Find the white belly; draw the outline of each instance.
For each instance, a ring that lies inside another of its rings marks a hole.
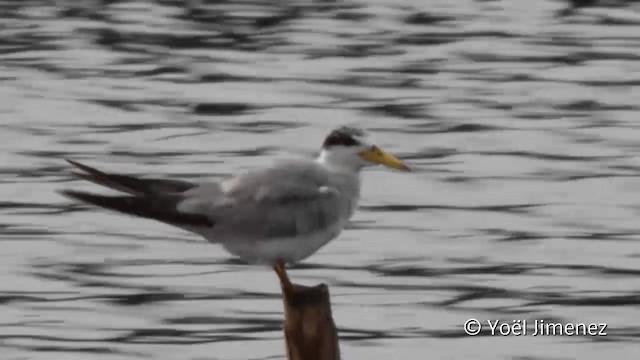
[[[316,252],[339,234],[342,229],[342,225],[336,225],[324,231],[311,234],[304,237],[286,238],[262,240],[253,240],[247,241],[239,239],[230,239],[221,243],[226,250],[235,255],[250,263],[273,265],[277,260],[282,260],[286,263],[296,263],[307,258]]]

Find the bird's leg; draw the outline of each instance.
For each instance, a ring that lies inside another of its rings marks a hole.
[[[285,291],[286,292],[293,289],[293,286],[287,274],[284,261],[280,260],[279,259],[273,267],[274,270],[278,276],[282,287]]]

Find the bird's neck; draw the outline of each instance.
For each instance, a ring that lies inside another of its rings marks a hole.
[[[341,195],[340,203],[342,204],[341,209],[348,220],[351,218],[358,206],[362,179],[361,176],[361,167],[357,167],[344,162],[336,161],[331,161],[333,158],[325,154],[321,153],[315,161],[318,163],[330,173],[329,183],[338,190]]]
[[[354,164],[344,160],[340,157],[327,151],[322,150],[316,159],[316,161],[328,170],[335,173],[339,173],[345,175],[350,175],[356,177],[360,176],[362,167],[358,164]]]
[[[357,167],[344,162],[335,161],[335,157],[327,156],[327,154],[323,152],[315,160],[331,174],[330,181],[331,185],[338,189],[339,192],[344,195],[341,201],[343,202],[349,218],[352,216],[358,205],[362,180],[361,175],[361,167]]]

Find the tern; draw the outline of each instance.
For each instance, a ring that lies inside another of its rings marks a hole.
[[[331,131],[325,139],[318,157],[314,159],[299,159],[279,162],[270,167],[252,170],[224,181],[197,183],[182,180],[148,179],[115,173],[107,173],[72,160],[66,160],[80,171],[71,172],[77,177],[122,193],[116,197],[72,190],[61,190],[62,194],[74,200],[126,214],[158,221],[200,235],[210,242],[222,245],[229,253],[242,259],[247,263],[272,266],[283,284],[291,284],[284,265],[297,263],[307,258],[338,236],[356,211],[360,196],[362,169],[379,164],[402,171],[412,171],[404,162],[372,143],[370,134],[359,128],[343,126]]]

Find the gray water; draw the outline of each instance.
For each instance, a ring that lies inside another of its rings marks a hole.
[[[640,8],[626,1],[568,11],[562,1],[337,0],[333,1],[215,1],[189,12],[180,1],[1,1],[0,7],[0,359],[284,359],[282,301],[276,277],[269,269],[243,265],[215,244],[157,222],[137,219],[70,202],[55,191],[64,188],[98,190],[95,186],[72,179],[66,157],[106,170],[150,177],[215,180],[280,159],[315,155],[327,131],[342,124],[363,126],[373,132],[380,146],[406,160],[416,171],[409,174],[375,168],[365,172],[361,209],[342,235],[289,273],[295,283],[329,285],[344,359],[636,359],[640,334],[640,195]],[[607,324],[606,336],[531,336],[491,335],[486,320]],[[486,324],[478,336],[465,335],[462,324],[473,317]]]

